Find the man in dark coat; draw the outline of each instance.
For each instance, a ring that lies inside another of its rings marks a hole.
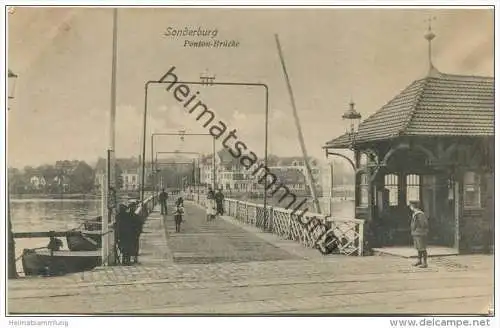
[[[161,213],[162,215],[166,215],[167,213],[167,203],[168,195],[165,191],[165,189],[162,189],[161,193],[159,195],[159,200],[161,209]]]
[[[224,213],[223,200],[224,202],[224,196],[220,187],[216,193],[215,192],[216,210],[216,215],[223,215]]]
[[[134,239],[133,226],[130,215],[127,209],[127,206],[123,204],[120,204],[118,213],[116,219],[117,223],[118,239],[118,246],[122,255],[122,265],[130,265],[130,260],[134,245],[133,246]]]
[[[138,264],[138,258],[140,242],[140,236],[142,232],[143,228],[144,219],[140,215],[136,214],[137,205],[138,204],[134,203],[129,206],[129,212],[131,227],[132,244],[131,245],[131,256],[133,256],[133,262]]]
[[[416,201],[412,201],[409,205],[412,212],[411,229],[411,234],[413,238],[415,248],[417,249],[418,255],[418,261],[413,265],[423,268],[427,268],[427,237],[429,228],[428,227],[428,218],[426,214],[421,210],[420,202]]]

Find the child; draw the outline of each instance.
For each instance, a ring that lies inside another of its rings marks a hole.
[[[418,261],[413,265],[422,268],[428,268],[427,259],[428,255],[427,250],[427,237],[429,230],[428,218],[426,214],[421,210],[421,203],[417,201],[413,201],[408,204],[410,208],[413,213],[411,223],[411,234],[413,238],[415,247],[418,253]]]
[[[175,205],[174,218],[175,220],[176,232],[180,232],[180,226],[183,219],[184,211],[183,201],[182,197],[179,197],[176,202]]]

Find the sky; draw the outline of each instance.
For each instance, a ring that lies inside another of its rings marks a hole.
[[[428,46],[424,36],[428,26],[427,19],[434,16],[432,27],[436,37],[432,44],[432,59],[435,66],[443,73],[494,76],[494,18],[492,10],[451,9],[284,9],[119,8],[118,12],[116,122],[116,157],[127,157],[140,155],[145,81],[158,79],[173,66],[180,81],[200,81],[200,74],[215,75],[215,82],[237,82],[266,83],[269,87],[269,153],[281,156],[302,156],[291,104],[274,36],[279,38],[292,88],[308,155],[324,159],[323,144],[345,132],[346,123],[340,118],[352,99],[364,119],[374,113],[413,81],[426,75],[428,68]],[[18,8],[8,19],[8,67],[18,75],[14,101],[8,115],[8,165],[16,167],[35,166],[65,159],[92,162],[106,154],[109,143],[111,96],[112,8]],[[264,150],[265,94],[262,88],[215,86],[204,87],[191,85],[190,92],[199,91],[199,96],[230,129],[236,129],[238,138],[261,157]],[[148,92],[147,158],[151,157],[151,133],[175,133],[182,129],[189,133],[206,133],[208,129],[202,127],[163,86],[152,86]],[[187,28],[217,30],[216,39],[240,42],[237,48],[205,48],[185,47],[185,41],[207,40],[211,37],[166,37],[167,29]],[[207,137],[189,136],[182,141],[177,136],[155,137],[154,151],[211,152],[212,142]]]

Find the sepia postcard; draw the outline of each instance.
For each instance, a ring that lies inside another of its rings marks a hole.
[[[271,316],[386,317],[392,317],[378,324],[385,327],[493,327],[495,322],[494,245],[495,100],[494,57],[495,8],[491,6],[461,7],[223,6],[70,6],[6,6],[5,198],[5,323],[10,327],[88,325],[87,318],[71,319],[64,316],[134,316],[151,317],[186,316]]]

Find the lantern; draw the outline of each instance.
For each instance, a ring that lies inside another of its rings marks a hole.
[[[18,76],[15,74],[10,70],[8,70],[8,97],[9,101],[13,99],[14,99],[16,82]],[[10,106],[8,108],[10,111]]]
[[[361,114],[356,111],[354,107],[355,103],[351,101],[349,105],[350,105],[349,109],[341,116],[343,120],[348,122],[348,125],[346,127],[346,131],[349,136],[351,144],[352,143],[354,143],[355,134],[356,134],[358,129],[361,118]]]

